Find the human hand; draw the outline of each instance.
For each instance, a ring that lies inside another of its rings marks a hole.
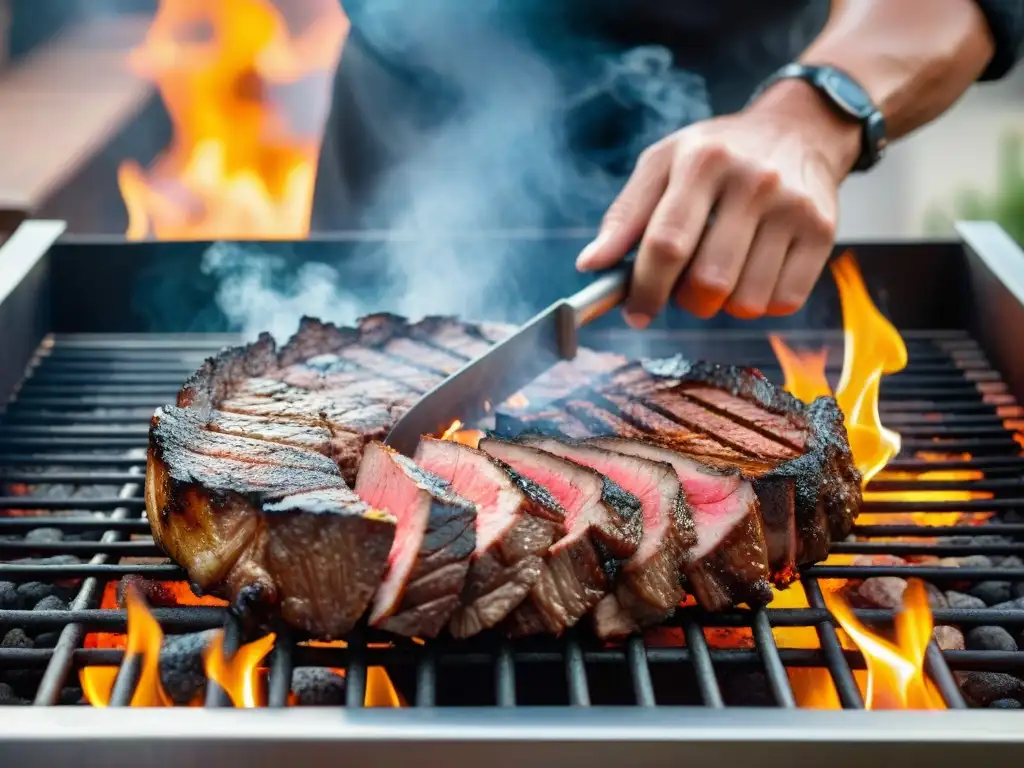
[[[811,87],[799,81],[783,81],[773,86],[743,112],[698,123],[674,133],[645,150],[627,184],[606,213],[597,238],[581,252],[576,267],[584,272],[616,264],[640,241],[624,315],[633,328],[645,328],[673,295],[678,304],[700,318],[709,318],[722,309],[739,318],[792,314],[805,303],[831,252],[837,223],[837,188],[853,166],[860,149],[860,126],[837,117]]]

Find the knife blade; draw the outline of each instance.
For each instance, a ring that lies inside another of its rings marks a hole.
[[[575,358],[578,346],[578,329],[621,303],[627,291],[633,265],[631,259],[601,273],[590,285],[573,295],[555,302],[525,323],[513,334],[467,364],[423,396],[392,428],[385,441],[386,445],[407,456],[412,456],[422,435],[441,435],[456,419],[471,425],[487,413],[488,404],[497,406],[562,360]]]

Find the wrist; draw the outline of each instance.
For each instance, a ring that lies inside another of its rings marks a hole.
[[[785,79],[772,84],[747,107],[746,111],[752,115],[767,119],[787,132],[798,135],[803,146],[822,162],[838,182],[850,174],[862,150],[863,135],[861,125],[837,114],[815,87],[801,79]]]

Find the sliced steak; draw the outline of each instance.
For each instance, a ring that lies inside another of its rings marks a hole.
[[[402,635],[433,638],[446,626],[457,607],[476,542],[476,508],[472,503],[454,493],[448,483],[380,443],[374,442],[367,445],[355,484],[355,492],[371,507],[390,513],[397,521],[397,530],[388,561],[388,570],[375,596],[369,620],[370,624]]]
[[[594,469],[636,497],[642,503],[643,533],[639,547],[623,566],[616,591],[601,602],[615,600],[633,620],[635,627],[651,626],[672,614],[683,596],[680,582],[687,551],[696,541],[692,516],[685,501],[680,481],[671,465],[609,450],[596,445],[566,442],[544,436],[523,436],[523,443]],[[603,638],[621,636],[620,620],[612,626],[597,620],[596,631]],[[609,613],[607,606],[594,617]]]
[[[151,428],[146,480],[146,507],[155,542],[188,572],[189,580],[201,589],[223,596],[238,609],[265,616],[278,613],[286,622],[320,637],[337,638],[348,632],[365,611],[383,575],[395,533],[396,519],[360,500],[344,483],[334,462],[316,451],[210,431],[200,410],[169,407],[156,411]]]
[[[564,536],[564,511],[547,491],[487,454],[463,444],[424,437],[414,457],[417,464],[447,481],[456,493],[477,505],[476,548],[462,595],[462,604],[452,617],[449,628],[454,637],[465,638],[497,625],[530,596],[534,601],[554,599],[546,590],[533,591],[545,569],[544,559],[553,543]],[[545,610],[557,611],[558,607],[545,605]]]
[[[514,636],[549,632],[556,633],[574,624],[594,607],[608,591],[606,568],[612,565],[608,558],[623,559],[633,555],[639,546],[641,535],[641,511],[639,501],[596,471],[528,445],[484,437],[479,448],[510,466],[517,472],[544,487],[565,511],[566,535],[554,543],[545,558],[545,571],[537,587],[553,590],[559,599],[526,602],[510,615],[509,625]],[[560,610],[549,614],[537,609],[541,605],[557,605]],[[595,541],[607,555],[602,559],[594,549]]]
[[[591,439],[589,443],[611,450],[669,464],[673,467],[681,483],[694,518],[697,542],[689,552],[685,572],[691,591],[703,608],[710,611],[723,610],[739,602],[766,603],[771,599],[766,545],[757,498],[751,483],[735,471],[725,472],[713,469],[670,448],[643,441],[613,437]]]

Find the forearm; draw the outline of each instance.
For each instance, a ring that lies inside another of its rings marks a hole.
[[[977,80],[993,56],[994,48],[992,34],[983,14],[974,0],[833,0],[833,9],[829,20],[822,32],[800,58],[803,63],[835,65],[857,79],[871,95],[885,117],[889,140],[899,138],[941,115]]]

